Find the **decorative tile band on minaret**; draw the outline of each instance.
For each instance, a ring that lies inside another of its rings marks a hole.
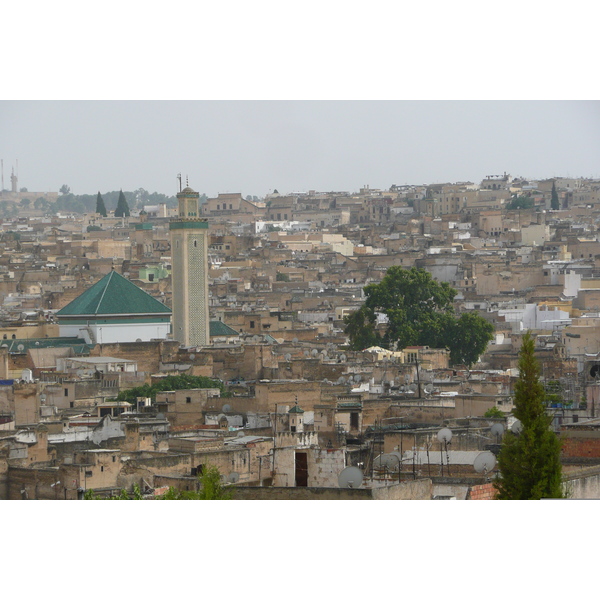
[[[169,225],[171,241],[172,269],[172,302],[173,320],[172,337],[185,347],[207,346],[210,340],[208,290],[208,220],[199,216],[199,194],[187,186],[177,194],[178,204],[178,217],[170,221]]]

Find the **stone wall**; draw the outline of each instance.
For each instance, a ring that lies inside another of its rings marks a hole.
[[[431,499],[432,485],[431,480],[424,479],[372,489],[354,489],[299,487],[236,487],[234,499],[239,500],[427,500]]]

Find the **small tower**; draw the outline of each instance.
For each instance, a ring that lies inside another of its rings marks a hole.
[[[172,284],[173,338],[185,347],[204,346],[209,344],[208,259],[208,220],[199,216],[199,193],[188,187],[186,187],[177,194],[178,204],[178,217],[170,221],[169,225],[171,241],[172,271]]]
[[[303,426],[303,416],[304,410],[299,407],[296,400],[295,406],[288,411],[290,432],[295,433],[300,433],[304,431]]]

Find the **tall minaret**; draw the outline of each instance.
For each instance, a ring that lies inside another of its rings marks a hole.
[[[199,216],[199,193],[188,187],[186,187],[177,194],[178,204],[178,217],[171,220],[169,224],[171,243],[172,269],[172,292],[173,338],[186,347],[209,345],[208,258],[208,220]]]

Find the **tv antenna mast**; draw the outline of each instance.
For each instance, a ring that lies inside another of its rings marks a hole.
[[[447,470],[447,474],[449,477],[449,458],[448,445],[451,441],[452,437],[452,433],[450,429],[446,428],[442,428],[437,434],[437,438],[440,443],[441,468],[443,477],[443,455],[442,451],[444,448],[446,452]]]

